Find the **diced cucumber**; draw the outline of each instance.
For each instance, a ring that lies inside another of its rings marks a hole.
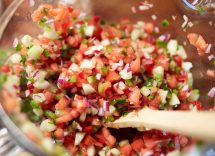
[[[44,50],[41,46],[37,45],[35,45],[29,49],[27,53],[29,58],[35,60],[39,59]]]
[[[182,67],[185,71],[189,72],[190,70],[193,66],[191,62],[184,62],[182,63]]]
[[[52,30],[48,31],[45,31],[43,35],[48,38],[54,40],[59,38],[59,36],[56,31]]]
[[[85,29],[85,35],[90,37],[93,36],[94,30],[95,29],[94,26],[86,26]]]
[[[148,96],[151,92],[149,88],[144,86],[140,89],[140,91],[144,96]]]
[[[185,49],[184,50],[183,46],[178,46],[177,55],[178,55],[183,59],[187,59],[187,55]]]
[[[164,68],[162,66],[158,66],[154,68],[153,71],[153,77],[157,79],[159,79],[163,78],[164,74]]]
[[[178,44],[177,40],[170,40],[167,45],[167,49],[171,56],[175,55],[177,52],[177,48]]]
[[[198,89],[193,89],[195,90],[192,90],[189,97],[188,98],[188,99],[190,102],[195,101],[197,101],[199,97],[200,96],[199,91]]]

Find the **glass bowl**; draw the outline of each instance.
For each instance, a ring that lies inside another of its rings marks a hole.
[[[211,52],[202,57],[198,56],[196,49],[188,43],[187,34],[191,32],[196,32],[202,35],[208,43],[214,45],[215,39],[214,31],[215,29],[215,18],[195,16],[185,8],[184,3],[179,0],[148,0],[149,3],[153,4],[153,7],[147,10],[141,11],[139,8],[141,1],[139,0],[110,0],[106,1],[96,0],[80,0],[72,4],[88,14],[97,15],[110,22],[117,22],[123,18],[127,18],[135,22],[140,20],[153,22],[161,34],[171,34],[171,38],[177,39],[179,43],[184,45],[188,55],[188,59],[187,60],[192,62],[194,67],[193,67],[192,71],[194,78],[194,88],[199,89],[201,93],[200,100],[203,104],[203,109],[214,107],[214,99],[207,96],[208,93],[215,83],[215,79],[207,76],[206,73],[207,69],[214,69],[214,66],[212,62],[208,60],[208,56],[214,54],[215,56],[215,48],[212,46]],[[2,106],[0,110],[1,119],[5,127],[7,127],[9,131],[18,144],[35,155],[53,155],[57,153],[62,154],[64,150],[60,147],[52,148],[53,150],[47,145],[50,141],[43,138],[40,133],[37,133],[36,127],[32,127],[31,123],[21,114],[9,114],[5,110],[8,100],[1,98],[0,99]],[[40,31],[35,23],[31,22],[31,13],[36,9],[39,4],[46,2],[46,3],[57,4],[58,0],[48,0],[44,1],[40,0],[36,1],[34,6],[30,6],[28,1],[25,1],[18,9],[8,25],[0,42],[0,66],[3,62],[2,60],[15,51],[11,48],[15,38],[19,38],[25,34],[28,34],[32,36],[37,36]],[[184,21],[183,17],[185,14],[194,26],[183,29],[181,26]],[[40,141],[35,144],[35,139],[28,135],[30,131],[36,134]],[[161,23],[163,19],[167,19],[170,24],[168,27],[162,27]],[[4,0],[4,6],[7,6],[12,0]],[[215,146],[210,145],[211,148]]]

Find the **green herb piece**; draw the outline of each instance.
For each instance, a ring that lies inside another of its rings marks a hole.
[[[27,81],[28,81],[26,77],[27,77],[26,74],[25,70],[24,72],[23,70],[20,75],[20,84],[21,90],[26,90],[27,88]]]
[[[113,99],[110,103],[110,105],[120,104],[124,104],[126,102],[126,98],[123,97],[118,99]]]
[[[159,110],[164,110],[165,106],[165,104],[161,103],[158,107]]]
[[[66,58],[67,54],[67,51],[62,51],[61,56],[62,58]]]
[[[134,84],[133,85],[134,79],[135,78],[130,78],[132,79],[125,80],[125,84],[128,86],[133,86]]]
[[[44,18],[42,18],[39,22],[39,26],[43,27],[44,25],[45,27],[45,23],[48,21]]]
[[[156,43],[157,46],[161,48],[166,48],[167,47],[167,43],[163,41],[157,40]]]
[[[46,109],[45,114],[49,119],[55,120],[57,118],[56,114],[49,110],[47,110]]]
[[[72,18],[74,22],[75,21],[78,19],[75,17]]]
[[[21,112],[25,112],[26,113],[33,110],[32,109],[32,108],[30,104],[31,100],[28,98],[24,98],[26,99],[22,99],[21,102]]]
[[[69,49],[71,47],[67,44],[63,44],[62,47],[62,51],[65,51]]]
[[[106,24],[105,20],[101,19],[100,21],[100,25],[105,25]]]
[[[109,67],[107,66],[103,66],[101,69],[102,73],[107,74],[109,69]]]
[[[70,80],[71,83],[76,83],[77,81],[77,77],[75,75],[71,77]]]
[[[44,50],[44,52],[43,53],[45,57],[49,57],[49,51],[48,50]]]
[[[113,116],[111,115],[110,115],[106,117],[105,120],[107,122],[113,122],[115,120]]]
[[[167,146],[173,148],[174,146],[174,145],[173,141],[170,141]]]
[[[202,5],[198,5],[197,8],[197,10],[199,14],[203,14],[205,11]]]
[[[35,109],[39,109],[40,107],[40,105],[36,102],[33,100],[30,102],[32,108]]]
[[[8,55],[8,51],[6,50],[4,50],[0,49],[0,66],[2,66],[5,62],[6,59]]]
[[[22,47],[22,46],[19,42],[16,47],[16,51],[21,51]]]
[[[21,55],[21,61],[19,61],[23,64],[25,64],[25,63],[27,59],[26,55]]]
[[[120,53],[124,56],[126,56],[127,55],[125,51],[123,51]]]
[[[89,83],[95,83],[96,81],[96,80],[95,76],[88,76],[87,79]]]
[[[149,99],[153,100],[155,98],[155,94],[151,94],[153,95],[148,96],[148,100]]]
[[[161,23],[163,27],[165,27],[169,26],[169,21],[166,19],[164,19]]]

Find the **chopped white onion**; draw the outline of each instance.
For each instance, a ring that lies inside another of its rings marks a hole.
[[[128,140],[123,140],[119,142],[119,145],[120,147],[125,145],[130,143],[129,142]]]
[[[96,79],[99,80],[101,79],[101,74],[99,73],[96,74]]]
[[[120,90],[124,90],[126,87],[125,83],[121,81],[118,83],[118,85]]]
[[[151,92],[147,87],[143,86],[140,90],[141,94],[145,95],[143,96],[148,96]]]
[[[180,156],[181,154],[179,150],[175,150],[173,151],[168,153],[167,156]]]
[[[40,55],[43,53],[44,49],[40,46],[39,45],[35,45],[29,49],[27,53],[29,58],[35,60],[39,59]]]
[[[38,94],[33,94],[33,96],[32,97],[35,102],[41,103],[45,101],[46,99],[46,98],[43,93],[36,93]]]
[[[167,45],[167,49],[171,56],[175,55],[177,51],[177,48],[178,44],[177,40],[170,40]]]
[[[33,109],[33,112],[38,116],[42,116],[43,115],[43,111],[40,109]]]
[[[112,148],[110,151],[110,153],[111,153],[115,156],[119,156],[120,155],[120,151],[116,148]]]
[[[159,77],[159,76],[163,77],[164,75],[164,68],[162,66],[158,66],[154,68],[152,72],[154,77]]]
[[[213,44],[208,44],[207,48],[205,52],[206,53],[210,53],[212,45]]]
[[[142,51],[150,54],[151,53],[155,50],[155,47],[153,46],[149,47],[147,47],[142,49]]]
[[[131,79],[132,77],[132,71],[129,70],[130,66],[129,68],[129,64],[126,64],[125,68],[122,70],[121,70],[119,74],[120,74],[121,78],[127,80],[127,79]]]
[[[153,14],[151,17],[153,20],[157,20],[157,16]]]
[[[185,28],[187,24],[189,19],[188,18],[186,15],[183,15],[184,22],[183,23],[181,26],[183,28]]]
[[[47,119],[43,121],[42,122],[40,125],[40,130],[46,132],[51,132],[55,130],[56,129],[56,125],[53,123],[54,122],[49,119]]]
[[[101,41],[101,43],[103,46],[107,46],[110,45],[110,40],[109,39],[105,39]]]
[[[184,50],[183,46],[178,46],[178,49],[176,53],[178,55],[183,59],[187,59],[187,55],[185,49]]]
[[[110,104],[109,109],[110,114],[113,114],[116,110],[116,109],[112,104],[111,106]]]
[[[22,44],[27,47],[31,45],[32,45],[32,37],[28,35],[27,35],[23,36],[23,38],[21,40]]]
[[[193,66],[191,62],[183,62],[182,64],[182,68],[187,72],[191,71],[190,70]]]
[[[95,147],[93,146],[89,146],[87,149],[87,155],[90,156],[94,156],[96,152]]]
[[[86,55],[90,55],[94,54],[95,51],[101,51],[103,49],[103,45],[96,45],[91,47],[86,51],[83,53]]]
[[[75,141],[74,145],[76,146],[79,145],[84,138],[85,137],[85,133],[77,132],[75,136]]]
[[[94,88],[89,84],[82,84],[82,89],[83,87],[84,92],[86,95],[91,94],[95,92],[96,92]]]
[[[34,87],[38,89],[45,89],[49,87],[50,85],[48,81],[44,80],[45,81],[38,82],[38,81],[33,84]]]
[[[159,89],[158,92],[160,96],[161,100],[161,102],[165,104],[166,103],[166,99],[168,92],[168,91],[161,89]]]
[[[17,53],[14,54],[10,56],[10,61],[13,63],[20,63],[20,62],[22,59],[21,55]]]
[[[176,105],[180,104],[180,102],[176,94],[172,93],[172,94],[169,104],[173,106]]]
[[[45,31],[43,35],[44,37],[54,40],[59,38],[59,36],[56,31],[52,30],[48,30],[50,31]]]
[[[35,5],[35,1],[33,0],[29,0],[29,6],[32,7]]]
[[[80,68],[83,69],[91,69],[95,68],[95,62],[92,58],[91,60],[84,59],[81,63]]]
[[[142,35],[142,31],[139,29],[133,29],[133,31],[131,33],[131,38],[134,42],[135,41]]]
[[[111,65],[111,69],[115,71],[118,67],[122,67],[124,63],[123,62],[121,59],[118,63],[112,63]]]
[[[13,42],[13,46],[12,44],[13,48],[16,48],[18,44],[18,38],[15,38]]]
[[[69,70],[71,70],[75,72],[79,72],[80,70],[79,66],[75,63],[72,63],[69,68]]]
[[[85,35],[90,37],[93,36],[94,30],[95,30],[94,26],[90,25],[91,26],[86,26],[85,29]]]
[[[132,13],[136,13],[136,9],[135,6],[132,6],[131,9]]]

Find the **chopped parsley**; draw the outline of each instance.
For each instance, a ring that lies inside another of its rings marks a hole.
[[[43,53],[45,57],[49,57],[49,51],[48,50],[44,50],[44,52]]]
[[[56,114],[49,110],[47,110],[46,109],[45,114],[49,119],[51,119],[55,121],[56,117],[57,118]]]
[[[22,46],[19,42],[16,47],[16,51],[21,51],[22,47]]]
[[[163,27],[165,27],[169,26],[170,23],[169,22],[167,19],[164,19],[161,23]]]
[[[110,105],[120,104],[124,104],[126,102],[126,98],[123,97],[118,99],[113,99],[110,103]]]
[[[77,81],[77,77],[76,76],[72,76],[70,79],[71,84],[72,83],[76,83]]]
[[[45,23],[48,21],[44,18],[42,18],[39,22],[39,26],[43,27],[44,25],[45,27]]]

